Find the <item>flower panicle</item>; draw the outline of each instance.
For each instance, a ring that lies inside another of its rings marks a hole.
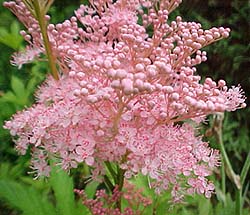
[[[48,160],[47,154],[56,157],[59,165],[66,170],[76,167],[83,162],[92,167],[92,178],[98,180],[106,174],[104,163],[111,162],[116,163],[127,179],[141,173],[151,179],[150,185],[159,193],[165,190],[171,190],[174,202],[180,201],[185,194],[201,193],[209,198],[214,191],[213,185],[207,178],[219,164],[219,152],[210,148],[197,133],[197,127],[207,115],[227,111],[232,111],[246,107],[244,93],[239,86],[229,88],[224,80],[215,81],[209,77],[203,79],[196,72],[196,66],[207,60],[207,53],[202,48],[229,36],[230,28],[216,27],[205,30],[200,23],[186,22],[178,15],[174,21],[169,21],[169,12],[180,4],[181,0],[149,1],[145,0],[92,1],[91,5],[81,5],[70,19],[58,24],[48,24],[47,31],[53,55],[61,75],[58,81],[49,77],[36,93],[37,101],[33,106],[14,115],[4,126],[15,138],[16,148],[24,155],[28,148],[32,148],[32,166],[38,171],[37,175],[49,175]],[[39,32],[39,24],[35,18],[25,18],[23,14],[30,14],[30,11],[18,1],[5,3],[27,27],[27,31],[21,33],[32,48],[26,49],[39,48],[35,54],[46,53],[45,44]],[[31,54],[22,61],[17,55],[12,63],[19,66],[35,58]],[[37,161],[43,155],[42,163]]]

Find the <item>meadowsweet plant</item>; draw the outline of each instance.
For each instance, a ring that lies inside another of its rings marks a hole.
[[[19,19],[28,30],[20,32],[28,44],[26,50],[13,55],[11,63],[19,67],[47,55],[51,74],[36,93],[36,102],[33,106],[15,114],[5,125],[14,138],[18,152],[23,155],[30,147],[32,155],[31,166],[37,177],[50,175],[49,160],[54,160],[62,169],[69,170],[76,167],[83,162],[90,167],[92,180],[104,181],[107,187],[113,194],[122,192],[124,181],[139,174],[147,176],[151,186],[158,194],[166,190],[170,191],[174,202],[182,200],[185,195],[195,193],[202,194],[209,198],[214,191],[214,185],[207,178],[215,167],[219,165],[219,152],[209,147],[208,143],[203,141],[197,129],[206,116],[217,112],[232,111],[245,106],[243,92],[239,86],[227,87],[224,80],[215,81],[210,78],[202,79],[196,72],[196,65],[207,60],[206,52],[200,50],[205,46],[229,36],[230,29],[221,27],[203,30],[200,23],[183,21],[179,16],[173,21],[168,20],[169,14],[180,4],[182,0],[90,0],[88,5],[81,5],[70,19],[58,24],[49,24],[50,17],[46,14],[52,1],[44,0],[17,0],[4,3]],[[121,209],[120,194],[115,197],[117,209]],[[97,204],[98,197],[93,204]],[[105,195],[100,192],[99,196]]]

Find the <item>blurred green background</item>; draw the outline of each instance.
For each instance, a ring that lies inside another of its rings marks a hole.
[[[14,149],[14,145],[8,132],[2,128],[4,121],[8,119],[17,111],[31,105],[34,101],[34,93],[37,86],[44,80],[46,73],[46,64],[38,62],[23,66],[20,71],[9,63],[12,53],[24,48],[25,44],[19,32],[23,27],[11,13],[2,6],[3,0],[0,0],[0,104],[0,215],[33,214],[66,214],[89,214],[75,198],[72,192],[73,187],[83,188],[82,169],[72,172],[72,178],[60,172],[61,180],[55,176],[47,182],[42,180],[34,181],[29,173],[29,155],[18,156]],[[216,80],[225,79],[229,85],[241,85],[247,97],[247,108],[231,113],[226,113],[223,125],[223,139],[228,156],[235,172],[239,175],[250,150],[250,121],[249,117],[250,111],[250,75],[249,71],[250,65],[250,1],[246,0],[184,0],[179,8],[169,17],[172,21],[176,15],[181,15],[184,20],[200,22],[206,30],[214,26],[231,27],[231,36],[227,39],[222,40],[205,48],[208,54],[208,61],[200,65],[198,69],[199,75],[212,77]],[[222,174],[219,170],[213,176],[218,192],[209,200],[200,197],[188,198],[185,204],[166,211],[167,203],[158,214],[198,214],[203,215],[218,214],[227,215],[236,214],[237,190],[229,178],[226,178],[226,193],[220,192]],[[84,3],[87,1],[73,0],[56,0],[50,11],[53,23],[60,22],[71,16],[80,3]],[[242,213],[248,215],[250,211],[249,172],[242,191]],[[213,136],[207,138],[213,147],[218,148],[218,144]],[[208,129],[213,125],[205,124],[203,131]],[[32,204],[36,210],[29,208]],[[58,186],[69,188],[59,188]],[[55,181],[59,182],[56,186]],[[68,198],[64,197],[68,194]]]

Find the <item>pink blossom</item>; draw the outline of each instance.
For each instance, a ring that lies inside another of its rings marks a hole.
[[[15,53],[12,57],[11,64],[14,65],[18,66],[18,70],[19,69],[21,68],[23,64],[25,64],[29,63],[33,61],[37,58],[39,57],[39,56],[43,51],[41,49],[37,48],[33,48],[29,46],[26,49],[26,50],[19,52]]]
[[[204,30],[200,23],[182,21],[181,16],[170,22],[167,16],[182,2],[178,0],[155,1],[133,0],[103,1],[91,1],[91,6],[82,5],[70,19],[58,24],[49,24],[47,30],[60,75],[60,80],[56,81],[49,77],[36,93],[37,101],[33,106],[14,115],[11,120],[6,122],[5,128],[10,130],[11,135],[16,137],[16,148],[23,155],[30,146],[33,152],[32,168],[37,170],[37,176],[49,174],[48,155],[57,159],[59,165],[64,169],[76,168],[79,163],[83,162],[92,167],[92,177],[96,179],[105,174],[104,161],[114,162],[126,171],[125,176],[129,178],[140,173],[149,176],[157,193],[170,188],[175,201],[180,201],[185,193],[198,193],[210,197],[215,187],[206,178],[218,163],[219,156],[217,151],[210,148],[197,133],[197,127],[206,116],[217,112],[232,111],[245,106],[243,93],[240,87],[228,88],[223,80],[217,82],[208,77],[202,83],[195,66],[207,60],[207,53],[200,49],[218,40],[229,36],[230,29],[221,27]],[[32,48],[40,52],[28,53],[19,60],[14,60],[18,67],[42,53],[44,45],[37,22],[20,0],[16,0],[3,4],[13,11],[28,30],[22,34]],[[106,213],[101,202],[95,203],[99,205],[94,213],[99,214]],[[152,35],[146,30],[150,25],[153,30]],[[139,25],[138,14],[143,20]],[[84,28],[78,25],[79,20]],[[85,204],[92,205],[91,201]]]

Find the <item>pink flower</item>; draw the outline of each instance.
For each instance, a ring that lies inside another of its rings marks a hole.
[[[39,56],[43,51],[41,49],[37,48],[33,48],[29,46],[26,49],[26,50],[16,53],[12,56],[11,64],[19,67],[17,68],[19,69],[21,68],[23,64],[25,64],[29,63],[33,61],[37,58],[39,57]]]
[[[47,30],[60,75],[60,80],[56,81],[49,77],[36,93],[37,101],[33,106],[14,115],[11,120],[6,122],[5,128],[10,130],[11,135],[16,137],[16,148],[23,155],[30,146],[33,152],[32,168],[37,170],[37,176],[49,174],[48,155],[56,158],[63,169],[76,168],[79,163],[83,162],[92,167],[93,179],[105,174],[104,162],[109,161],[118,164],[125,171],[125,176],[129,178],[139,173],[150,176],[154,189],[159,193],[163,190],[172,189],[172,195],[175,201],[180,201],[185,193],[198,193],[210,197],[215,187],[206,178],[219,163],[218,151],[212,149],[197,134],[197,127],[207,115],[219,112],[232,111],[245,106],[243,91],[238,87],[228,88],[223,80],[217,82],[207,77],[203,83],[196,71],[196,65],[206,61],[206,52],[200,49],[218,40],[229,36],[230,29],[221,27],[203,30],[200,23],[182,21],[180,16],[170,23],[167,16],[182,2],[179,0],[155,1],[139,0],[91,1],[91,6],[82,5],[70,19],[58,24],[49,24]],[[16,0],[3,4],[13,11],[29,31],[21,33],[29,44],[26,54],[14,57],[14,64],[20,67],[44,52],[44,46],[37,21],[32,16],[21,0]],[[94,203],[98,206],[94,213],[98,214],[105,213],[101,203]],[[152,32],[146,31],[150,25]],[[79,20],[84,27],[78,26]],[[141,16],[141,24],[137,17]]]
[[[188,191],[190,194],[194,192],[197,192],[199,194],[206,194],[204,195],[208,198],[210,198],[212,193],[213,193],[214,187],[214,185],[210,182],[208,182],[205,178],[199,177],[197,179],[191,178],[188,180],[188,184],[191,185],[192,189],[191,187]]]

